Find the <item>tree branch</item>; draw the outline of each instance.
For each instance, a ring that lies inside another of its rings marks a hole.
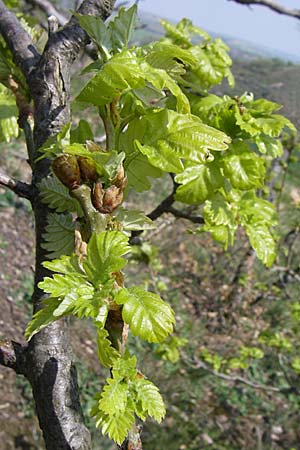
[[[1,185],[11,190],[20,197],[27,198],[25,199],[31,200],[32,198],[33,193],[31,185],[28,184],[15,179],[0,171],[0,185]]]
[[[24,29],[14,14],[8,10],[2,0],[0,0],[0,32],[11,51],[16,64],[22,71],[27,80],[40,58],[37,50],[33,44],[32,40],[28,33]]]
[[[194,215],[189,213],[186,211],[182,211],[177,209],[172,206],[170,206],[166,212],[170,213],[174,215],[174,217],[186,219],[192,222],[193,223],[204,224],[204,220],[202,216],[198,215]]]
[[[300,19],[300,9],[291,9],[286,7],[271,0],[227,0],[229,1],[233,1],[240,4],[245,5],[258,5],[267,7],[272,10],[280,14]]]
[[[17,374],[21,374],[26,375],[26,359],[25,357],[27,348],[16,342],[12,341],[0,341],[0,364],[5,367],[13,369]]]
[[[233,376],[225,374],[221,372],[216,371],[213,369],[202,360],[195,360],[195,364],[193,364],[183,357],[184,362],[191,368],[195,370],[202,369],[211,374],[223,380],[230,382],[244,384],[250,387],[255,389],[285,394],[290,393],[295,391],[295,389],[291,387],[281,388],[275,387],[253,382],[243,377],[239,376]]]
[[[59,11],[55,7],[50,1],[46,0],[26,0],[26,4],[27,3],[35,7],[37,7],[44,12],[47,16],[47,17],[51,16],[55,16],[57,19],[60,26],[64,26],[67,23],[68,19],[66,16]]]

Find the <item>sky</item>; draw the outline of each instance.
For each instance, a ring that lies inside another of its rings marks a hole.
[[[223,0],[140,0],[139,7],[147,12],[177,21],[184,17],[191,18],[195,24],[208,31],[214,32],[246,40],[255,44],[262,44],[267,47],[285,52],[298,57],[300,62],[300,20],[280,15],[262,6],[251,6],[239,5],[233,1]],[[287,7],[300,9],[300,0],[277,0],[275,1]]]

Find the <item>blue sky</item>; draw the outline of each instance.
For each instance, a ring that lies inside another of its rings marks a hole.
[[[260,43],[267,47],[282,51],[298,57],[300,62],[300,20],[282,16],[262,6],[253,6],[250,8],[246,6],[237,4],[235,2],[226,0],[186,0],[182,1],[170,0],[140,0],[140,8],[162,17],[179,20],[183,17],[188,17],[192,19],[194,23],[206,30],[239,38],[256,44]],[[300,9],[300,0],[277,0],[277,2],[287,7]]]

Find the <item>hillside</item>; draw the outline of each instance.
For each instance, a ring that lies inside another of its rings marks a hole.
[[[259,45],[227,35],[218,35],[206,29],[213,37],[221,37],[231,49],[230,51],[233,58],[245,61],[252,61],[258,59],[258,58],[267,59],[277,58],[283,61],[296,63],[300,62],[300,56],[298,58],[293,55],[288,54],[278,50],[269,48],[263,45]],[[140,21],[139,28],[136,33],[135,38],[135,42],[145,43],[159,39],[163,34],[163,28],[160,24],[160,16],[146,12],[141,9],[139,15]],[[205,28],[205,24],[202,24],[203,28]]]

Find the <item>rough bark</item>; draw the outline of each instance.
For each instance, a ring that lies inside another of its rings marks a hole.
[[[39,55],[29,36],[12,13],[5,7],[4,3],[0,0],[0,31],[12,52],[15,62],[22,70],[27,81],[34,105],[34,160],[40,148],[48,138],[61,130],[70,120],[70,67],[84,46],[89,42],[89,38],[79,26],[74,16],[67,25],[55,32],[51,32],[43,54]],[[25,374],[31,383],[36,404],[36,408],[47,450],[87,449],[91,448],[89,433],[84,425],[78,392],[76,370],[73,364],[67,324],[61,319],[40,332],[31,340],[25,354]],[[33,297],[34,312],[41,307],[42,293],[36,285],[48,274],[41,264],[45,258],[45,252],[41,247],[42,237],[47,221],[48,208],[41,203],[38,193],[37,184],[49,174],[49,162],[45,159],[32,164],[33,174],[32,186],[34,191],[32,204],[36,222],[36,253],[35,286]],[[113,7],[115,0],[85,0],[77,12],[107,18]],[[8,367],[14,368],[15,363],[13,362]]]

